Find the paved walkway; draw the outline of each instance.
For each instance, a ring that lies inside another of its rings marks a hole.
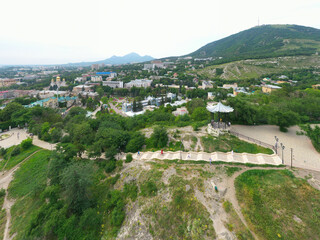
[[[202,152],[171,152],[169,151],[162,154],[160,150],[155,152],[140,152],[140,156],[136,153],[133,154],[133,159],[146,160],[154,159],[158,159],[165,160],[163,159],[172,160],[179,159],[186,160],[201,161],[205,161],[210,162],[210,157],[212,162],[219,161],[227,162],[244,163],[249,163],[261,165],[261,164],[280,165],[281,161],[280,157],[274,154],[273,155],[261,154],[236,153],[229,152],[227,153],[217,152],[210,153]]]
[[[20,144],[21,142],[29,137],[31,137],[27,133],[25,129],[21,129],[16,128],[1,134],[10,134],[11,136],[1,141],[0,142],[0,147],[7,148],[11,147],[11,146]],[[34,136],[33,139],[33,144],[39,147],[50,150],[54,150],[56,146],[56,144],[52,144],[41,140],[36,136]]]
[[[233,125],[232,130],[239,133],[244,135],[264,142],[275,146],[275,136],[279,137],[279,144],[282,143],[284,144],[285,148],[283,152],[284,162],[286,165],[290,165],[291,161],[291,147],[293,150],[293,166],[296,167],[311,170],[320,171],[320,153],[317,152],[313,146],[309,138],[305,136],[296,135],[296,132],[301,130],[298,126],[290,127],[286,133],[280,132],[279,127],[271,125],[250,126],[238,125]],[[282,158],[282,151],[278,147],[278,155]]]

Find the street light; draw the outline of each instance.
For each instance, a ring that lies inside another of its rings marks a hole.
[[[283,151],[285,148],[285,146],[281,143],[280,143],[282,151],[282,164],[284,164],[284,160]]]
[[[279,138],[276,136],[274,136],[276,141],[275,146],[276,155],[277,153],[278,155],[277,151]]]

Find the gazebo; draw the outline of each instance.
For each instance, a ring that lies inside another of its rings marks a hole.
[[[227,129],[227,125],[225,120],[223,125],[221,118],[220,117],[220,113],[225,113],[223,114],[229,113],[234,111],[235,110],[231,107],[223,105],[220,101],[217,105],[209,105],[205,108],[210,112],[213,113],[218,113],[219,118],[218,122],[215,123],[213,119],[211,122],[211,125],[207,126],[214,129],[218,129],[222,128],[223,129]],[[220,132],[219,130],[218,134],[218,136]],[[211,132],[212,130],[212,129],[210,130]],[[209,128],[208,129],[209,132]],[[229,127],[229,124],[228,125]]]

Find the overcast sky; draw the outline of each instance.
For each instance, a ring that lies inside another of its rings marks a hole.
[[[141,55],[150,55],[156,58],[188,54],[208,43],[222,38],[257,25],[259,17],[261,24],[295,24],[320,28],[319,14],[320,10],[320,0],[271,0],[267,1],[247,0],[164,0],[159,1],[145,0],[8,0],[0,0],[0,64],[54,64],[84,61],[101,60],[116,55],[121,56],[131,52],[135,52]]]

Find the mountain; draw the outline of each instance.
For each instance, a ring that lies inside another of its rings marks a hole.
[[[84,66],[88,66],[94,64],[103,64],[101,63],[107,64],[118,65],[132,63],[138,63],[143,62],[150,61],[154,59],[153,57],[147,55],[143,56],[138,55],[140,54],[135,53],[131,53],[124,56],[113,56],[107,59],[99,61],[91,62],[70,63],[67,64],[69,65]]]
[[[295,25],[264,25],[262,26],[257,26],[222,39],[217,41],[212,42],[202,47],[196,51],[185,56],[200,57],[222,57],[225,62],[229,62],[239,60],[257,58],[264,58],[284,56],[310,55],[320,51],[320,30],[314,28]]]

